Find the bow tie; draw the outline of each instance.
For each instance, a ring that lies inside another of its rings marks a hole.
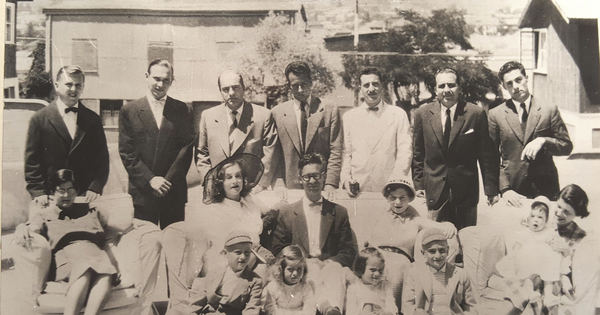
[[[374,106],[372,107],[367,107],[368,112],[369,111],[373,111],[376,112],[380,109],[379,108],[378,106]]]
[[[311,202],[309,203],[309,207],[320,206],[321,206],[323,202],[322,201],[319,201],[315,202]]]
[[[78,107],[68,107],[64,109],[64,112],[67,113],[72,112],[76,113],[80,110],[79,109]]]

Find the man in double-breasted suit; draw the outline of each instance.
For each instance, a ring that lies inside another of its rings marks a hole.
[[[495,145],[500,150],[502,161],[500,167],[499,187],[503,197],[509,204],[519,207],[521,198],[533,198],[541,194],[552,200],[556,200],[559,192],[559,184],[557,170],[553,161],[553,156],[568,155],[572,150],[573,146],[565,125],[556,106],[538,103],[528,90],[526,73],[523,65],[515,61],[511,61],[502,66],[499,72],[499,76],[504,88],[510,93],[511,99],[491,110],[489,114],[489,133]]]
[[[481,169],[485,193],[488,197],[488,202],[495,203],[498,197],[498,154],[488,134],[488,120],[484,110],[473,104],[459,101],[459,82],[457,73],[451,69],[443,69],[435,75],[437,100],[419,108],[415,115],[412,170],[414,184],[419,196],[424,191],[430,215],[439,221],[448,221],[454,223],[457,229],[475,225],[477,220],[477,205],[479,198],[479,187],[477,169],[477,161]]]
[[[121,110],[119,118],[119,150],[122,161],[129,176],[129,191],[134,201],[134,216],[139,219],[150,221],[164,228],[171,223],[184,220],[184,208],[187,201],[187,190],[186,175],[191,163],[194,138],[194,132],[192,115],[186,104],[166,95],[174,79],[172,65],[166,60],[157,59],[151,62],[146,73],[148,92],[146,96],[126,104]]]
[[[273,155],[278,140],[277,132],[269,109],[244,101],[244,84],[241,75],[228,69],[220,75],[218,81],[219,89],[224,100],[222,104],[206,110],[201,115],[199,131],[199,138],[196,150],[196,164],[202,179],[210,169],[228,157],[238,153],[251,153],[261,158],[264,166],[264,172],[259,184],[254,188],[255,192],[271,185],[273,177]]]
[[[297,61],[291,63],[286,67],[285,72],[289,87],[292,93],[293,99],[278,105],[272,111],[279,138],[279,143],[277,159],[283,158],[283,163],[279,163],[278,174],[282,174],[287,188],[292,189],[302,189],[302,183],[299,179],[298,162],[305,153],[319,153],[326,161],[325,190],[333,190],[339,186],[342,154],[342,124],[337,106],[322,103],[320,99],[312,94],[312,81],[310,68],[305,62]]]
[[[58,70],[55,85],[55,89],[57,97],[49,106],[35,113],[30,120],[26,143],[25,156],[25,178],[28,190],[34,201],[40,205],[48,205],[48,197],[56,188],[52,183],[52,178],[58,169],[71,169],[74,173],[75,180],[74,184],[78,195],[85,195],[88,202],[93,201],[101,194],[108,178],[109,168],[109,158],[105,135],[101,120],[99,116],[79,102],[79,98],[84,88],[85,77],[83,71],[77,66],[65,66]]]

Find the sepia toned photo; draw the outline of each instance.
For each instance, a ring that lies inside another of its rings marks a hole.
[[[245,315],[435,315],[457,314],[600,315],[600,190],[600,4],[593,0],[109,0],[5,0],[2,147],[0,314],[171,315],[208,314]]]

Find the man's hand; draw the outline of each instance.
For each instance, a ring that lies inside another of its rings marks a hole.
[[[522,206],[521,200],[524,199],[528,199],[524,196],[519,194],[512,190],[507,190],[509,191],[504,192],[502,198],[503,196],[503,198],[507,204],[513,207],[517,207],[517,208]]]
[[[439,226],[440,229],[448,240],[452,238],[456,235],[457,231],[456,227],[450,222],[441,222]]]
[[[33,200],[35,204],[41,207],[45,207],[49,205],[49,202],[50,200],[48,195],[42,195],[35,197]]]
[[[159,197],[163,197],[164,196],[168,193],[171,188],[172,184],[162,176],[154,176],[150,181],[150,185],[154,191],[155,195]]]
[[[488,196],[487,197],[487,204],[490,206],[492,206],[498,202],[500,198],[499,197],[498,195],[490,195]]]
[[[101,195],[93,191],[89,190],[86,191],[85,199],[86,203],[90,203],[96,200],[96,199]]]
[[[325,199],[332,201],[335,199],[335,191],[338,189],[333,186],[334,185],[326,184],[324,187],[324,195]]]
[[[538,153],[542,148],[546,141],[544,137],[538,137],[532,141],[527,144],[523,150],[521,156],[521,160],[535,160]]]
[[[425,191],[423,190],[417,190],[415,193],[415,197],[418,198],[425,198]]]

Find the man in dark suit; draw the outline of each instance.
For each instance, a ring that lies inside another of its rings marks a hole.
[[[278,105],[272,111],[279,138],[278,159],[283,158],[283,164],[279,164],[278,174],[283,176],[288,189],[302,189],[302,183],[298,177],[298,162],[303,155],[309,153],[318,153],[323,156],[326,162],[325,191],[334,190],[339,186],[342,156],[342,125],[337,106],[330,104],[323,104],[320,99],[312,94],[312,81],[310,67],[304,62],[296,61],[287,65],[285,72],[289,87],[292,93],[293,99]]]
[[[300,171],[299,175],[302,181],[305,194],[300,201],[280,207],[277,225],[273,233],[272,246],[271,251],[276,255],[286,246],[294,244],[301,247],[309,258],[309,276],[314,277],[316,285],[322,287],[324,294],[321,298],[320,309],[321,313],[332,315],[342,309],[345,293],[345,282],[341,267],[351,267],[357,252],[356,238],[350,224],[346,208],[322,198],[322,190],[325,179],[325,163],[320,155],[316,153],[309,153],[300,159],[298,167]]]
[[[494,204],[498,199],[498,154],[488,134],[488,120],[484,110],[473,104],[459,100],[460,87],[457,73],[451,69],[443,69],[435,75],[437,100],[419,108],[415,114],[412,170],[414,183],[419,195],[425,194],[428,208],[432,217],[438,221],[448,221],[453,223],[457,229],[475,225],[477,220],[477,205],[479,198],[479,187],[477,169],[477,162],[479,162],[484,186],[484,190],[490,204]]]
[[[496,147],[500,148],[502,160],[500,167],[499,188],[504,199],[510,204],[517,207],[521,206],[520,199],[543,195],[554,201],[558,197],[559,189],[558,173],[553,160],[553,156],[568,155],[572,150],[573,146],[565,125],[556,106],[536,102],[528,90],[526,73],[523,65],[512,60],[503,65],[498,73],[503,86],[511,96],[509,100],[491,110],[489,114],[489,133]]]
[[[184,220],[184,207],[187,200],[187,190],[186,175],[191,163],[194,135],[192,114],[186,104],[166,95],[174,79],[172,65],[166,60],[157,59],[150,63],[146,75],[148,86],[148,92],[146,96],[126,104],[121,110],[119,118],[119,150],[122,161],[129,176],[129,190],[134,202],[134,217],[159,224],[163,229],[171,223]]]
[[[101,120],[99,116],[78,101],[84,88],[85,77],[83,71],[77,66],[66,66],[59,69],[55,83],[56,99],[47,107],[35,113],[30,121],[27,137],[25,153],[25,178],[27,185],[27,189],[36,203],[44,206],[48,204],[48,197],[55,189],[50,180],[58,169],[71,169],[74,173],[75,180],[74,184],[78,195],[84,195],[88,202],[95,200],[102,192],[108,178],[109,168],[109,158],[105,135]]]
[[[258,185],[254,189],[254,193],[262,190],[272,184],[273,174],[273,156],[277,141],[277,132],[270,112],[267,108],[246,102],[243,97],[245,88],[243,80],[240,74],[230,70],[222,72],[218,79],[218,86],[224,102],[219,105],[206,110],[202,113],[199,130],[199,138],[196,150],[196,164],[202,179],[210,169],[228,157],[238,153],[251,153],[261,158],[264,166],[264,173]]]

